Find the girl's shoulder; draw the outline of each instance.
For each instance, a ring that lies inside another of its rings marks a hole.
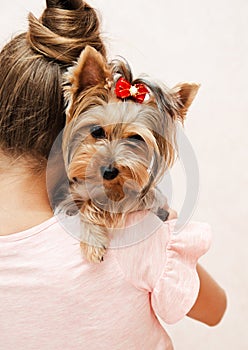
[[[157,252],[156,256],[163,256],[166,261],[172,253],[169,252],[174,251],[179,256],[194,256],[199,258],[201,256],[208,250],[211,242],[211,228],[209,223],[192,221],[184,223],[177,219],[163,222],[153,213],[149,211],[141,211],[139,212],[131,213],[127,218],[125,227],[120,230],[114,230],[112,235],[111,248],[118,248],[118,254],[129,254],[131,257],[133,252],[136,258],[139,254],[143,259],[145,251],[147,253]]]
[[[196,266],[199,258],[206,253],[210,246],[211,242],[211,229],[209,224],[200,222],[189,222],[180,228],[177,220],[162,222],[153,214],[149,212],[144,212],[131,215],[127,224],[128,235],[131,239],[133,233],[136,240],[131,243],[126,241],[126,244],[115,248],[113,252],[126,279],[138,289],[151,293],[153,306],[161,316],[165,322],[172,323],[183,317],[190,309],[196,300],[199,289],[199,279],[196,270]],[[140,239],[138,240],[138,234],[140,234]]]

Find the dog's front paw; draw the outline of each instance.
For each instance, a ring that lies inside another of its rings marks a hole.
[[[85,243],[81,243],[80,246],[82,250],[84,256],[87,260],[88,261],[92,263],[99,263],[103,261],[104,260],[104,256],[106,252],[107,248],[103,246],[101,247],[92,246]]]

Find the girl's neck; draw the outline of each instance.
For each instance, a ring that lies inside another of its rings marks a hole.
[[[50,218],[53,216],[53,212],[50,206],[46,188],[46,173],[45,171],[38,175],[34,175],[27,171],[27,167],[18,167],[0,167],[0,235],[7,235],[25,230],[37,225]]]

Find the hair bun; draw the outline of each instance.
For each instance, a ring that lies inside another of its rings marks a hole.
[[[82,0],[46,0],[47,8],[59,8],[69,10],[74,10],[79,8],[82,4]]]
[[[92,46],[98,51],[105,56],[105,48],[101,39],[99,29],[99,21],[96,13],[94,9],[84,2],[80,0],[47,0],[47,7],[39,20],[31,13],[29,15],[29,30],[27,34],[27,38],[32,48],[32,49],[49,58],[65,64],[72,64],[79,56],[81,51],[88,45]]]

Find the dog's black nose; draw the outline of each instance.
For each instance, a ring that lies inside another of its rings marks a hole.
[[[102,166],[100,169],[101,171],[102,177],[107,180],[111,180],[115,178],[116,178],[119,173],[119,170],[116,168],[112,166],[108,166],[106,167]]]

